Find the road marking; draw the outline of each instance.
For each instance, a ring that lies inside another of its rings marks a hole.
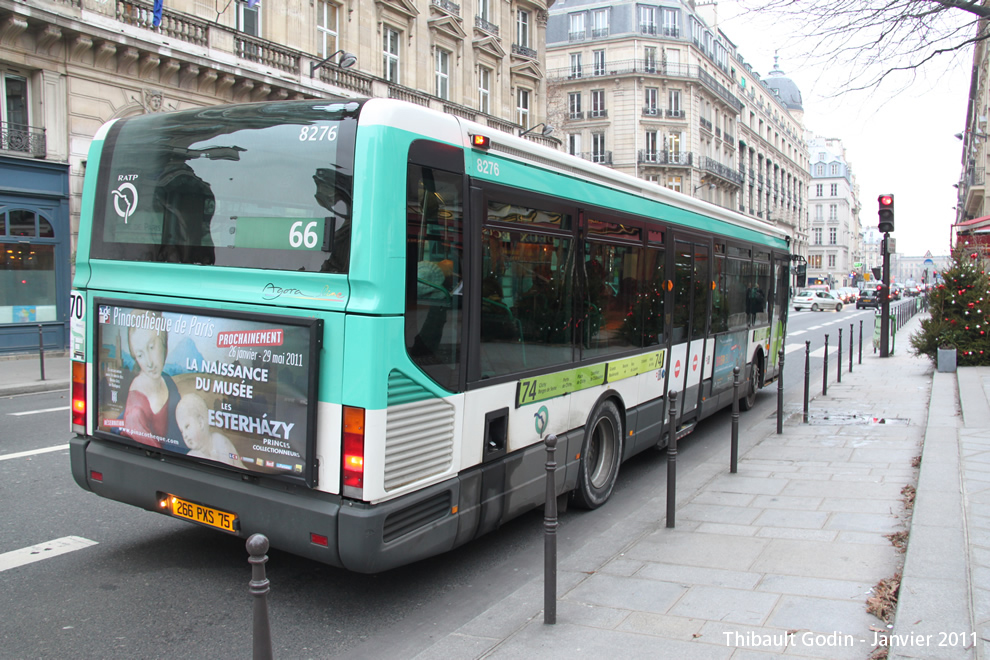
[[[33,546],[0,554],[0,572],[85,548],[97,544],[97,542],[81,537],[73,536],[68,536]]]
[[[67,449],[70,448],[68,444],[56,446],[8,454],[0,455],[0,461],[26,457],[46,453]]]
[[[20,416],[37,414],[62,411],[69,410],[71,406],[64,406],[60,407],[36,410],[19,412],[13,413],[9,413],[9,415],[14,416]]]

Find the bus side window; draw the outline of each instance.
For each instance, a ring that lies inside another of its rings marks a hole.
[[[407,199],[405,341],[408,354],[433,380],[450,391],[456,391],[460,358],[462,310],[462,231],[463,213],[460,175],[410,163],[407,178]]]

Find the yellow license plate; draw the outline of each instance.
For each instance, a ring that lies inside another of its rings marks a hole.
[[[236,514],[216,509],[184,500],[173,495],[167,495],[167,508],[172,515],[232,533],[237,533],[238,521]]]

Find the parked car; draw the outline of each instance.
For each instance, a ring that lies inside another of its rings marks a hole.
[[[861,289],[859,297],[856,302],[856,309],[871,308],[878,308],[879,304],[875,289]]]
[[[840,287],[838,290],[840,296],[846,304],[850,304],[855,303],[859,296],[859,289],[854,287]]]
[[[828,310],[841,311],[843,304],[842,300],[833,292],[820,290],[806,289],[800,291],[793,299],[792,304],[795,311],[800,311],[804,309],[809,309],[812,311],[821,311]]]

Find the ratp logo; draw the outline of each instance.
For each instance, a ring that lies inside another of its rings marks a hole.
[[[541,406],[539,410],[534,414],[535,424],[535,429],[538,435],[542,435],[547,426],[549,418],[549,412],[546,406]]]
[[[115,212],[124,219],[126,225],[130,217],[136,208],[138,201],[138,193],[136,187],[129,182],[125,182],[112,192],[114,200],[113,201]],[[120,207],[123,203],[123,208]]]

